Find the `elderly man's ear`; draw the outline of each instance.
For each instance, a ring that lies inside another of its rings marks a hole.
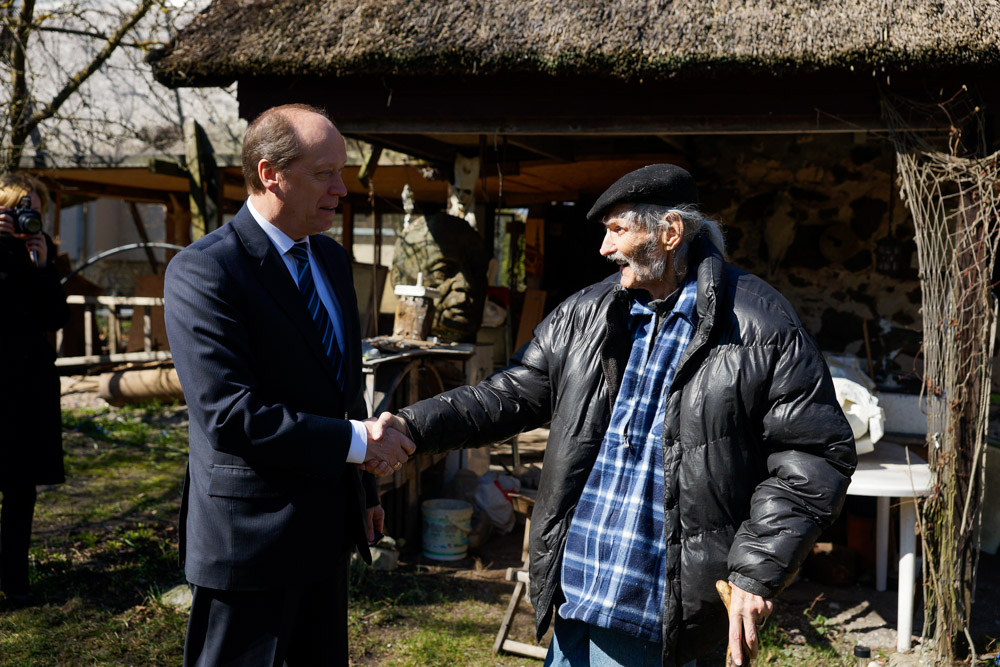
[[[680,243],[683,237],[684,225],[683,219],[675,211],[671,211],[666,214],[666,218],[668,225],[662,229],[660,240],[665,250],[673,251]]]

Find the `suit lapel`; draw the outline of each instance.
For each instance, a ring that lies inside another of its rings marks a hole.
[[[260,281],[280,308],[289,318],[302,335],[307,347],[320,363],[336,386],[336,375],[323,347],[317,327],[309,315],[300,293],[284,262],[267,236],[245,206],[231,223],[251,257],[259,261]]]

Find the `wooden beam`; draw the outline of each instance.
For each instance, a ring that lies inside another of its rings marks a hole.
[[[543,157],[565,163],[574,161],[574,148],[572,142],[566,139],[531,135],[513,135],[507,137],[510,144],[527,150]]]
[[[136,187],[112,185],[101,183],[68,179],[60,179],[59,183],[64,195],[75,197],[82,195],[92,197],[106,197],[138,202],[164,204],[169,202],[170,191]]]
[[[347,131],[341,128],[344,134],[373,144],[377,144],[418,158],[441,163],[451,167],[453,163],[456,150],[452,145],[432,138],[424,137],[413,134],[394,134],[390,136],[382,136],[374,137],[361,133]]]
[[[54,222],[53,235],[56,246],[60,246],[61,222],[62,200],[62,192],[61,188],[57,188],[52,192],[54,203]]]
[[[132,218],[142,242],[149,243],[149,237],[140,213],[135,202],[129,202],[129,206]],[[151,272],[155,275],[158,271],[158,263],[152,248],[146,246],[144,250],[151,268]]]
[[[679,138],[675,136],[663,134],[655,134],[656,138],[671,148],[681,153],[687,153],[686,149]]]
[[[878,117],[834,117],[817,115],[811,117],[793,116],[743,116],[737,117],[703,116],[670,117],[660,116],[595,116],[577,119],[519,118],[515,120],[490,117],[479,119],[453,119],[419,118],[405,119],[359,118],[341,122],[344,132],[390,146],[398,134],[473,134],[582,136],[619,135],[708,135],[827,134],[852,133],[860,131],[884,133],[888,131]],[[921,127],[912,129],[918,132],[939,131],[937,127]]]
[[[192,239],[196,240],[212,231],[212,215],[209,210],[209,203],[206,194],[206,180],[207,176],[204,172],[201,157],[202,148],[199,133],[200,128],[196,121],[189,118],[184,123],[184,141],[189,189],[189,206],[192,229],[191,233]]]
[[[185,164],[177,160],[157,158],[151,158],[148,162],[148,168],[151,173],[172,176],[180,178],[188,179],[190,174]]]
[[[353,207],[351,200],[346,197],[341,199],[340,205],[342,216],[342,244],[352,260],[354,259],[353,246],[353,234],[354,230]]]
[[[379,144],[373,143],[371,146],[371,151],[365,160],[358,173],[358,179],[365,187],[369,187],[372,179],[378,166],[378,162],[383,152],[383,147]]]
[[[190,213],[186,207],[182,205],[180,196],[171,192],[167,206],[167,229],[166,238],[167,242],[184,246],[189,245],[191,241],[190,232]],[[168,261],[171,256],[172,251],[168,251]]]

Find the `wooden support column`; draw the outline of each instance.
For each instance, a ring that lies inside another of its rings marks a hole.
[[[350,258],[354,260],[353,243],[354,232],[353,209],[350,199],[343,198],[341,201],[342,225],[342,244],[347,251]]]
[[[182,203],[180,199],[174,194],[170,194],[167,213],[166,236],[166,242],[183,246],[189,245],[191,241],[190,228],[190,212]],[[173,253],[174,251],[167,250],[168,253]]]
[[[53,235],[53,240],[58,248],[60,244],[61,222],[62,196],[62,192],[61,188],[56,188],[53,193],[54,216]]]
[[[132,218],[138,233],[142,242],[149,244],[149,237],[140,213],[135,202],[128,202]],[[144,250],[151,268],[151,272],[155,275],[158,271],[158,263],[154,254],[153,249],[147,246]]]
[[[189,183],[189,195],[192,237],[197,239],[219,227],[221,223],[221,184],[211,144],[203,128],[194,119],[188,119],[184,124],[185,158]]]

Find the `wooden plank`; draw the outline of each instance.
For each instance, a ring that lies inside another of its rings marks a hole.
[[[341,128],[344,133],[352,136],[367,135],[374,141],[388,144],[396,133],[445,134],[471,134],[486,133],[504,135],[598,136],[607,135],[756,135],[779,134],[837,134],[861,132],[887,133],[884,123],[878,117],[820,115],[815,113],[811,116],[771,115],[733,117],[715,116],[591,116],[575,119],[521,118],[514,120],[492,116],[479,119],[455,119],[417,118],[407,119],[359,118],[343,122]],[[913,129],[919,132],[941,131],[936,127],[922,127]]]
[[[115,185],[69,179],[60,179],[60,188],[64,196],[77,197],[81,196],[118,198],[143,203],[156,203],[165,204],[169,202],[169,191],[137,187]]]
[[[493,646],[493,653],[499,653],[506,642],[513,624],[513,619],[520,603],[525,594],[526,586],[524,582],[518,581],[516,584],[503,618]]]
[[[76,294],[71,294],[66,297],[67,303],[73,305],[81,305],[85,304],[96,305],[98,304],[112,307],[119,306],[163,306],[163,298],[159,297],[133,296],[88,296]]]
[[[575,134],[596,131],[647,134],[657,127],[666,134],[687,133],[852,132],[862,130],[883,130],[878,83],[869,73],[826,71],[793,73],[778,77],[765,73],[720,73],[713,77],[683,77],[634,80],[603,78],[596,80],[602,94],[596,96],[594,76],[507,73],[464,78],[458,87],[452,77],[396,75],[375,80],[363,76],[321,77],[245,76],[240,79],[240,116],[248,118],[273,105],[293,101],[337,107],[337,125],[343,132],[417,134],[440,133]],[[900,94],[927,89],[926,77],[899,73],[893,76],[893,89]]]
[[[164,320],[164,310],[162,304],[164,278],[163,274],[147,275],[136,276],[133,300],[129,305],[135,308],[126,348],[127,352],[132,352],[169,349]],[[151,300],[139,303],[134,300],[139,298]]]
[[[533,338],[532,330],[543,319],[546,291],[528,288],[525,292],[524,302],[521,313],[516,341],[514,349],[516,350]]]
[[[367,187],[370,187],[370,183],[378,167],[378,163],[383,151],[383,147],[381,144],[373,143],[370,152],[358,172],[358,178],[361,183]]]
[[[505,640],[502,646],[502,650],[511,653],[544,661],[547,656],[547,649],[545,648],[512,640]]]
[[[200,156],[199,126],[192,118],[184,122],[184,141],[189,187],[189,207],[191,215],[191,234],[192,240],[197,240],[212,230],[211,219],[208,209],[208,204],[205,191],[205,182],[206,176],[203,172],[203,166]]]
[[[574,148],[572,143],[566,139],[546,137],[535,135],[516,135],[507,137],[511,145],[520,147],[544,157],[561,162],[572,162],[574,158]]]
[[[130,201],[129,206],[132,218],[138,234],[144,243],[149,243],[149,237],[140,213],[135,202]],[[144,250],[151,268],[151,272],[155,274],[158,270],[158,263],[152,248],[146,246]]]
[[[55,359],[55,366],[60,367],[71,367],[103,364],[158,361],[170,361],[172,357],[170,351],[154,351],[152,352],[139,352],[104,355],[88,355],[73,357],[63,357]]]
[[[380,145],[406,154],[450,167],[454,160],[455,147],[448,143],[415,134],[397,134],[387,137],[374,137],[363,134],[352,133],[353,136],[367,142]],[[342,129],[339,122],[337,127]]]
[[[93,309],[89,308],[84,311],[84,349],[86,355],[93,355],[93,337],[94,315]]]
[[[108,310],[108,350],[110,354],[114,354],[118,353],[119,327],[119,321],[116,313],[116,309],[113,308]]]

